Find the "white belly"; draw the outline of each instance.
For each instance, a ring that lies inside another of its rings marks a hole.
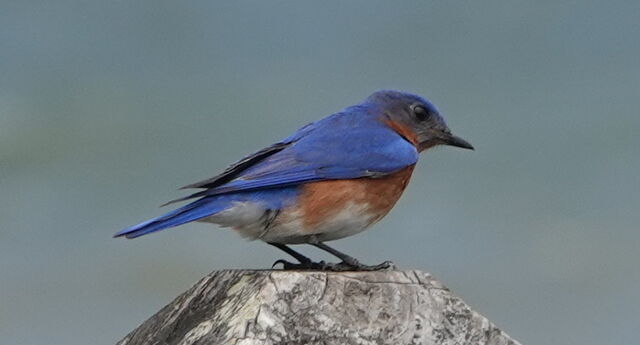
[[[340,210],[323,221],[310,226],[305,224],[302,213],[298,211],[293,212],[279,216],[273,228],[268,230],[262,239],[266,241],[292,244],[309,242],[313,238],[319,241],[329,241],[351,236],[364,230],[375,222],[376,217],[368,211],[368,205],[364,204],[360,204],[348,203]]]
[[[301,210],[284,210],[283,212],[267,211],[259,204],[246,202],[238,202],[226,210],[200,221],[214,223],[224,227],[230,227],[239,232],[242,236],[251,240],[259,239],[264,241],[288,244],[295,244],[306,243],[314,239],[318,241],[329,241],[351,236],[364,230],[377,221],[378,217],[370,212],[367,204],[347,203],[341,210],[322,222],[317,223],[312,227],[306,226]]]

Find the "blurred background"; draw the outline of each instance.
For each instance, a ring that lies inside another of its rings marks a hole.
[[[0,2],[0,340],[4,344],[113,344],[208,272],[225,268],[267,268],[284,253],[258,242],[246,242],[231,231],[204,224],[191,224],[131,241],[110,238],[116,231],[165,211],[155,206],[185,194],[175,188],[214,175],[241,157],[285,137],[301,126],[361,100],[376,89],[391,88],[422,94],[438,105],[454,132],[475,144],[475,153],[446,147],[425,153],[405,195],[389,216],[369,231],[333,244],[369,264],[392,258],[400,267],[430,271],[471,305],[524,344],[636,344],[640,306],[640,211],[640,115],[640,1],[360,1],[338,2],[268,1],[217,2],[209,1],[4,1]],[[297,247],[314,258],[329,259],[317,250]]]

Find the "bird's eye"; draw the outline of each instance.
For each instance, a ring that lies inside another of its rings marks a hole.
[[[430,115],[430,113],[422,106],[418,106],[420,105],[413,107],[413,111],[416,118],[420,121],[424,121],[428,119]]]

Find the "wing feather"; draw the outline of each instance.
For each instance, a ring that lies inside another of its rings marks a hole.
[[[297,134],[280,143],[273,145],[239,161],[228,168],[221,174],[209,179],[186,186],[183,188],[207,188],[202,191],[169,202],[170,203],[201,197],[289,186],[317,181],[337,179],[374,178],[390,174],[417,162],[418,153],[415,147],[387,126],[375,121],[358,121],[351,116],[332,116],[313,124],[313,131],[309,130],[308,126],[302,129],[304,135]]]
[[[213,177],[194,183],[182,187],[179,189],[204,188],[214,188],[230,181],[243,171],[270,156],[281,151],[290,145],[292,142],[280,142],[263,149],[251,155],[246,157],[230,166],[221,173]]]

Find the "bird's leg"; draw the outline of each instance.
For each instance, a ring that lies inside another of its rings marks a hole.
[[[266,242],[269,244],[276,247],[276,248],[280,249],[293,257],[301,263],[305,263],[310,262],[312,261],[307,257],[301,254],[284,244],[272,242]]]
[[[326,269],[326,264],[323,262],[314,262],[310,259],[294,250],[284,244],[272,242],[266,242],[269,244],[274,246],[279,249],[280,249],[295,258],[300,263],[294,263],[281,259],[276,261],[272,266],[273,267],[279,264],[283,264],[283,269],[287,270],[294,269],[316,269],[321,270]]]
[[[349,271],[353,270],[360,271],[371,271],[393,269],[396,267],[391,261],[386,261],[380,264],[376,265],[366,265],[362,264],[356,259],[329,246],[322,242],[318,241],[316,242],[311,242],[310,244],[331,254],[337,257],[343,261],[337,264],[326,264],[327,267],[325,269],[329,270],[342,271]]]

